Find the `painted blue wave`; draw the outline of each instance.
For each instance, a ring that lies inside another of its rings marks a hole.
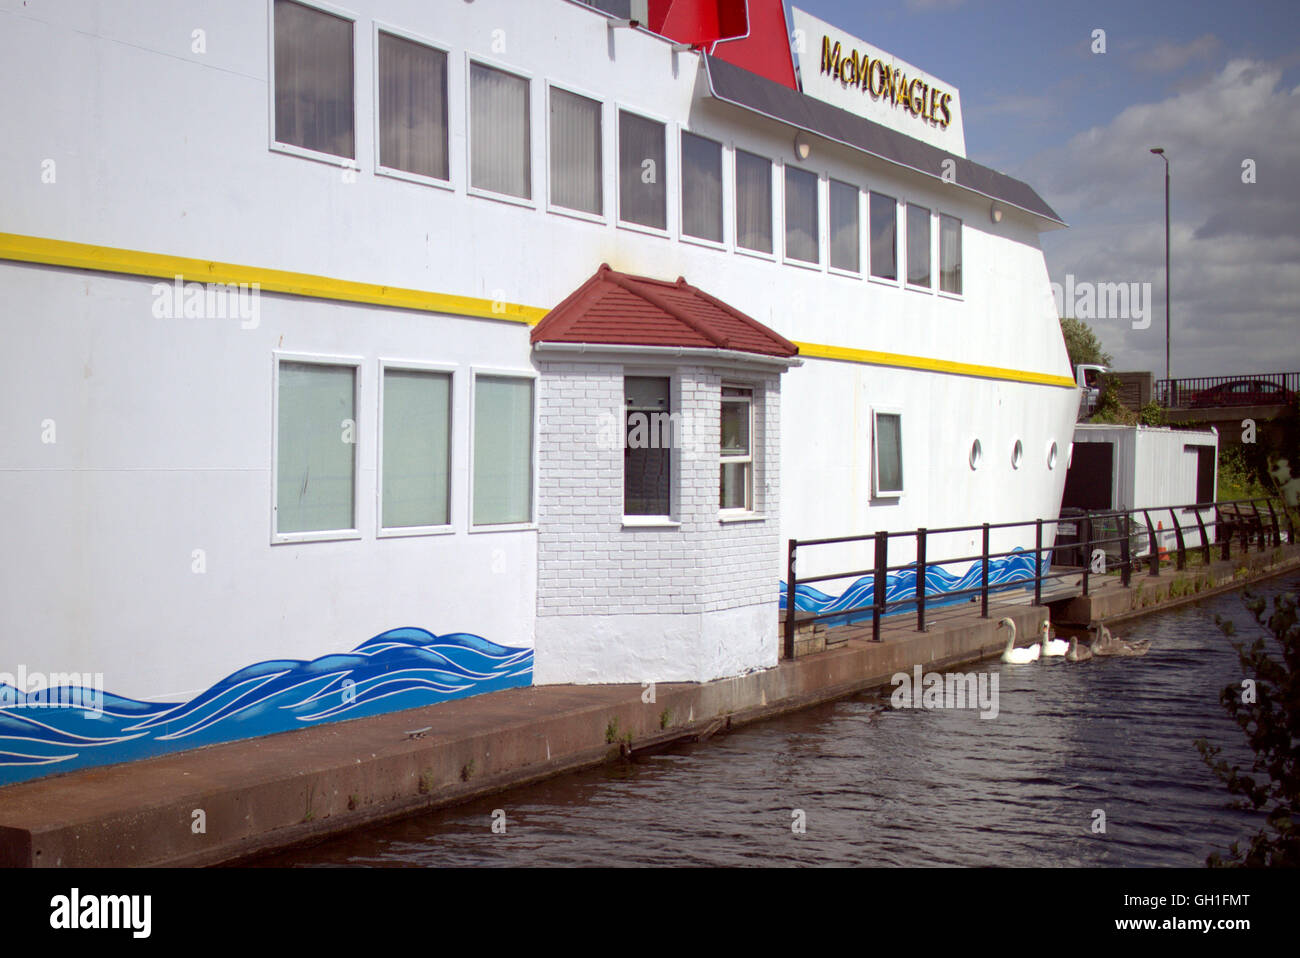
[[[795,591],[795,610],[823,614],[869,606],[874,602],[874,576],[870,575],[856,580],[838,596],[831,596],[807,585],[797,585]],[[982,583],[982,563],[974,562],[959,576],[938,565],[927,564],[924,589],[928,606],[970,601],[968,596],[952,596],[953,592],[980,587]],[[989,560],[989,587],[991,592],[1032,587],[1035,567],[1033,552],[1027,553],[1017,547],[1012,550],[1012,555]],[[916,611],[917,570],[913,564],[886,575],[885,602],[901,602],[889,607],[886,615]],[[823,620],[829,627],[871,619],[870,608]],[[787,608],[787,583],[781,582],[780,611]],[[1044,572],[1050,563],[1044,558]]]
[[[84,767],[129,761],[203,746],[417,707],[532,683],[533,649],[504,647],[465,632],[438,636],[419,628],[398,628],[373,637],[349,653],[327,655],[311,661],[277,660],[261,662],[236,671],[186,703],[141,702],[93,689],[59,688],[29,694],[5,685],[0,690],[0,785]]]

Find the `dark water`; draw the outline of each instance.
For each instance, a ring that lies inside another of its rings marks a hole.
[[[1144,658],[1099,660],[1073,665],[1058,659],[1019,668],[986,661],[974,668],[999,674],[1000,715],[983,721],[974,710],[892,710],[886,696],[863,695],[737,730],[727,736],[627,764],[615,764],[504,793],[470,804],[348,834],[320,845],[257,862],[276,866],[739,865],[1084,865],[1201,866],[1207,854],[1253,832],[1254,817],[1224,808],[1228,795],[1205,766],[1192,742],[1202,736],[1225,747],[1226,758],[1249,761],[1244,739],[1217,701],[1222,686],[1242,679],[1236,654],[1212,620],[1215,612],[1236,621],[1240,639],[1261,633],[1235,593],[1133,622],[1119,634],[1152,640],[1152,651]],[[1265,596],[1300,588],[1293,576],[1256,587]],[[506,834],[493,834],[492,815],[505,811]],[[792,832],[792,811],[806,815],[806,833]],[[1104,835],[1091,830],[1097,808],[1107,816]]]

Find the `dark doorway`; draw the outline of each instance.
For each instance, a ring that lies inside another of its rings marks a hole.
[[[1107,442],[1075,442],[1071,464],[1068,471],[1063,495],[1062,508],[1076,508],[1086,510],[1109,510],[1113,508],[1113,476],[1114,444]]]

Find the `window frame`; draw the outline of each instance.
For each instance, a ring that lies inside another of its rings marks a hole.
[[[488,57],[470,53],[464,57],[464,94],[465,186],[467,195],[531,209],[538,209],[537,172],[535,150],[537,122],[537,106],[535,93],[536,79],[533,73]],[[527,81],[528,87],[528,158],[529,164],[528,179],[530,196],[526,198],[478,187],[473,184],[473,110],[472,106],[473,88],[472,82],[473,66],[477,65]]]
[[[362,438],[361,419],[365,358],[356,356],[307,353],[272,350],[272,423],[270,505],[270,541],[272,545],[310,542],[356,540],[363,538],[360,520],[361,493],[360,486],[361,442]],[[280,371],[283,363],[292,363],[351,368],[354,374],[353,393],[353,421],[356,432],[354,445],[352,478],[353,486],[352,528],[347,529],[280,532],[278,528],[278,495],[280,428],[279,422],[280,402]]]
[[[871,441],[872,459],[871,482],[873,499],[901,499],[906,491],[906,478],[904,469],[903,412],[902,408],[897,406],[882,405],[871,407]],[[879,441],[878,418],[882,415],[896,416],[898,420],[898,451],[900,484],[898,490],[885,490],[880,488],[879,451]]]
[[[457,393],[460,377],[457,364],[398,359],[381,357],[378,361],[378,387],[376,433],[376,538],[394,538],[447,534],[455,532],[454,513],[457,497],[455,461],[455,442],[457,422]],[[390,370],[412,372],[424,372],[448,375],[449,381],[448,438],[447,523],[438,525],[387,527],[383,521],[384,415],[385,373]]]
[[[267,0],[268,38],[268,143],[270,151],[324,163],[345,169],[360,170],[360,129],[358,121],[358,105],[360,86],[360,59],[357,54],[357,28],[359,14],[320,0],[290,0],[301,6],[349,21],[352,26],[352,114],[354,145],[354,157],[345,157],[280,141],[276,137],[275,0]]]
[[[735,253],[760,259],[775,263],[779,260],[777,237],[778,224],[777,205],[780,190],[778,183],[778,170],[782,166],[776,160],[759,152],[738,146],[733,143],[731,148],[732,160],[731,164],[732,234],[733,239],[730,247]],[[738,153],[743,153],[758,159],[765,160],[768,164],[769,178],[769,210],[770,220],[769,237],[772,248],[769,252],[740,245],[740,225],[738,221],[740,210],[740,197],[737,180],[739,165]]]
[[[935,230],[934,226],[935,208],[909,200],[904,203],[905,217],[905,229],[902,234],[903,261],[900,276],[905,288],[918,292],[933,294],[936,288]],[[909,275],[911,263],[909,249],[911,229],[911,209],[926,210],[929,237],[927,245],[928,285],[912,283]]]
[[[856,184],[829,175],[827,179],[826,198],[827,266],[829,272],[840,276],[858,279],[863,278],[863,228],[865,221],[864,198],[866,191]],[[851,270],[833,265],[833,255],[834,232],[831,220],[833,189],[835,184],[853,188],[857,193],[858,270]]]
[[[726,141],[682,127],[678,129],[678,171],[677,183],[678,209],[677,236],[679,241],[726,252],[729,248],[728,215],[728,179],[734,176],[734,164],[728,160],[732,151]],[[719,151],[720,167],[720,214],[721,239],[717,241],[685,233],[685,155],[685,139],[687,135],[716,145]]]
[[[900,249],[902,234],[899,228],[899,212],[900,201],[897,196],[874,190],[867,190],[867,225],[866,229],[867,251],[867,261],[866,276],[869,281],[882,284],[896,289],[902,287],[903,267]],[[878,275],[874,272],[873,239],[873,218],[870,200],[871,196],[879,196],[892,201],[894,210],[894,268],[896,274],[894,278]]]
[[[822,214],[823,198],[823,182],[826,177],[815,171],[784,161],[781,165],[782,171],[781,178],[780,217],[781,260],[784,264],[821,272],[825,271],[824,239],[825,219]],[[817,246],[817,260],[813,261],[791,258],[788,251],[788,241],[789,235],[786,212],[787,208],[786,196],[788,181],[786,175],[787,169],[813,176],[816,185],[817,193],[814,199],[814,212],[818,219],[815,239]]]
[[[535,370],[484,366],[472,366],[469,371],[469,408],[467,441],[468,451],[466,482],[466,529],[469,534],[526,531],[534,531],[538,529],[539,405],[539,375]],[[477,411],[477,380],[481,377],[523,379],[532,381],[531,447],[529,459],[530,467],[530,517],[527,521],[496,524],[474,524],[475,435]]]
[[[939,218],[937,265],[938,283],[935,288],[939,295],[953,300],[963,300],[965,295],[964,242],[964,221],[962,217],[935,210]],[[958,235],[960,290],[956,292],[948,291],[943,289],[942,237],[943,233],[943,222],[945,218],[955,220],[958,228]]]
[[[671,160],[680,150],[677,125],[668,118],[642,109],[627,106],[616,100],[613,104],[614,126],[614,180],[615,226],[619,228],[672,240],[678,224],[674,223],[675,204],[670,199],[680,189]],[[622,145],[620,116],[624,112],[639,118],[661,124],[664,128],[664,165],[663,178],[665,194],[664,198],[665,226],[662,230],[623,219],[621,179],[622,172],[621,153]]]
[[[757,446],[757,422],[756,407],[761,391],[752,383],[722,381],[719,395],[719,413],[726,402],[744,402],[748,409],[748,436],[749,453],[744,456],[728,456],[721,451],[721,429],[719,435],[719,491],[721,499],[721,468],[728,464],[742,463],[749,467],[745,470],[746,507],[723,507],[720,502],[718,512],[721,521],[758,515],[756,496],[756,476],[758,463]],[[746,398],[725,396],[725,389],[741,389],[749,393]]]
[[[611,200],[610,181],[609,144],[611,139],[610,126],[611,102],[594,93],[586,91],[571,84],[558,82],[547,79],[545,83],[545,141],[544,145],[545,157],[546,212],[601,225],[609,224]],[[600,105],[600,127],[601,159],[600,182],[602,214],[594,214],[556,204],[552,197],[551,168],[551,153],[552,135],[550,106],[552,89],[595,102]]]
[[[410,31],[377,20],[373,22],[372,39],[372,80],[374,95],[374,141],[374,174],[450,191],[454,191],[458,169],[452,134],[452,130],[458,127],[461,118],[455,115],[458,93],[454,88],[453,48]],[[440,52],[445,55],[447,122],[447,156],[448,178],[444,180],[383,165],[381,154],[382,138],[380,100],[380,56],[379,45],[381,32]]]

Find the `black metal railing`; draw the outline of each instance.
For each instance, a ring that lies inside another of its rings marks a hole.
[[[1246,375],[1160,379],[1155,381],[1155,401],[1166,408],[1185,408],[1195,406],[1221,406],[1270,404],[1289,401],[1289,394],[1300,392],[1300,372],[1283,372]],[[1251,384],[1268,384],[1262,388]],[[1276,392],[1268,387],[1278,387]]]
[[[1124,586],[1130,585],[1133,571],[1146,566],[1150,576],[1159,576],[1163,564],[1186,570],[1189,551],[1199,551],[1206,565],[1213,561],[1211,529],[1222,560],[1230,559],[1233,538],[1238,539],[1244,552],[1256,543],[1260,552],[1283,542],[1282,521],[1287,522],[1286,542],[1296,542],[1296,524],[1291,512],[1272,498],[1262,498],[1086,513],[1074,517],[972,525],[943,528],[788,541],[786,604],[783,621],[785,658],[793,658],[797,625],[835,619],[850,623],[871,616],[873,641],[880,641],[881,618],[892,609],[915,605],[917,631],[926,631],[926,605],[947,604],[964,596],[979,596],[981,617],[988,618],[990,593],[1033,586],[1034,605],[1041,605],[1044,583],[1078,575],[1082,595],[1088,595],[1092,578],[1117,571]],[[870,604],[815,613],[797,610],[797,587],[837,580],[860,581],[870,575],[873,584]],[[852,543],[873,543],[875,560],[871,568],[797,577],[799,550]],[[927,595],[928,571],[941,566],[980,562],[978,585]],[[930,562],[928,544],[933,537],[974,532],[981,534],[981,552]],[[1019,576],[998,584],[990,584],[990,560],[1031,554],[1034,574]],[[1034,527],[1034,552],[1018,548],[994,553],[989,547],[993,531]],[[889,572],[916,569],[915,595],[888,600],[886,594]],[[914,540],[916,561],[889,565],[890,541]],[[1078,556],[1079,565],[1062,565],[1054,572],[1054,555]],[[1057,533],[1053,547],[1044,548],[1044,528],[1055,526]],[[1073,527],[1074,534],[1062,542],[1061,526]],[[1161,515],[1168,513],[1172,528],[1163,530]],[[1195,532],[1197,543],[1189,546],[1187,529]]]

